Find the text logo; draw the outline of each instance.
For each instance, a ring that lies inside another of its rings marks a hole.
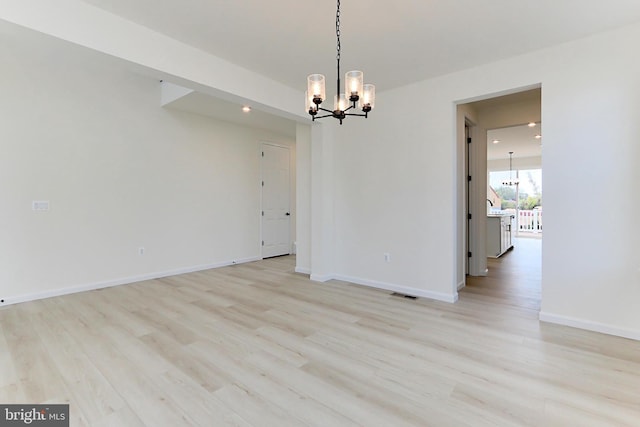
[[[48,405],[34,405],[30,404],[22,405],[13,404],[9,405],[4,405],[0,404],[0,427],[30,426],[45,427],[69,427],[69,405],[64,404]]]

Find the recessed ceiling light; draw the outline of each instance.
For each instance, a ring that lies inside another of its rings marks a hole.
[[[501,141],[499,140],[495,139],[491,142],[493,142],[493,144],[497,144]]]
[[[242,109],[243,112],[248,113],[251,111],[251,107],[249,106],[243,106]]]
[[[539,134],[536,134],[535,137],[535,139],[540,139],[543,137]]]
[[[536,123],[534,122],[530,122],[529,124],[528,122],[528,127],[535,127],[536,125]]]

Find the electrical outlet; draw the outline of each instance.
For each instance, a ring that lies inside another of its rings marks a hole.
[[[139,247],[138,250],[138,254],[141,256],[145,254],[145,248],[143,247]]]
[[[390,253],[384,253],[384,258],[385,262],[391,262],[391,257]]]

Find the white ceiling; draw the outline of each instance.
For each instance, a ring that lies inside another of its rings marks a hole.
[[[538,134],[542,135],[541,126],[538,122],[535,127],[531,127],[523,125],[491,130],[487,132],[487,160],[509,159],[509,151],[513,151],[513,158],[538,157],[542,156],[542,139],[537,139],[534,137]],[[498,140],[498,143],[493,143],[494,140]]]
[[[253,109],[247,113],[242,111],[242,105],[214,98],[206,94],[195,92],[191,93],[171,103],[168,108],[172,108],[180,110],[203,115],[245,126],[262,129],[282,134],[294,139],[296,134],[296,124],[291,120],[264,112],[257,109]]]
[[[397,0],[393,3],[376,0],[342,0],[342,70],[358,68],[365,72],[365,81],[375,83],[379,92],[413,82],[573,39],[640,20],[640,0],[538,0],[534,2],[454,0]],[[252,0],[81,0],[221,57],[302,91],[308,74],[318,72],[326,74],[329,82],[335,79],[335,1],[285,0],[258,1]],[[116,58],[95,52],[0,21],[0,37],[18,44],[27,43],[35,50],[38,45],[43,57],[50,61],[61,60],[81,67],[83,61],[100,62],[107,66],[132,70],[145,74],[145,70]],[[172,107],[249,126],[270,130],[291,136],[296,134],[294,122],[254,109],[249,115],[239,113],[241,105],[200,94],[192,94]],[[528,140],[513,134],[495,137],[505,141],[496,147],[490,147],[489,158],[506,158],[509,150],[519,156],[539,150],[539,146],[507,148],[510,140]],[[490,108],[506,99],[478,101],[477,108]],[[327,91],[333,92],[330,82]]]
[[[359,69],[365,72],[365,81],[375,83],[379,92],[428,78],[542,48],[605,30],[640,21],[640,0],[547,0],[525,1],[501,0],[484,1],[472,0],[393,0],[342,0],[342,70]],[[325,74],[329,82],[335,80],[335,1],[326,0],[83,0],[89,3],[293,87],[303,90],[307,74],[317,72]]]

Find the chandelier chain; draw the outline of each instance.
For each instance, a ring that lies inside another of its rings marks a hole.
[[[336,55],[337,63],[337,85],[336,94],[339,99],[340,93],[340,58],[341,52],[340,29],[340,0],[337,0],[336,24],[337,51],[337,57]]]
[[[337,61],[340,61],[341,48],[340,33],[340,0],[337,0],[336,24],[337,49],[337,58],[336,56]]]

